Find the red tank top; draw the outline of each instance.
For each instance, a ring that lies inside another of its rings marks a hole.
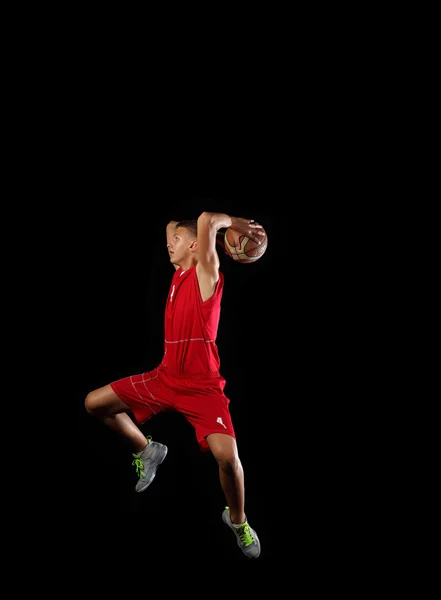
[[[195,266],[185,271],[178,267],[173,277],[166,303],[165,316],[165,332],[164,355],[161,366],[166,368],[170,374],[181,375],[199,375],[218,372],[220,365],[218,350],[215,342],[220,318],[220,310],[224,279],[223,274],[219,271],[219,277],[214,294],[203,303],[201,296]]]

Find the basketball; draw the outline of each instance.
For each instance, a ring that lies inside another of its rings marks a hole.
[[[224,249],[226,254],[236,261],[242,263],[251,263],[256,261],[263,256],[267,248],[268,241],[266,232],[264,230],[265,236],[260,245],[246,236],[238,233],[230,228],[226,229],[224,239]]]

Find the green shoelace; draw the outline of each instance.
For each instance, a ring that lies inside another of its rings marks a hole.
[[[254,543],[254,539],[251,533],[250,528],[247,521],[244,524],[238,527],[234,526],[234,530],[240,538],[240,541],[243,546],[248,546],[253,543]],[[227,505],[226,509],[229,510],[229,508]]]
[[[254,542],[248,523],[247,522],[242,525],[242,526],[235,528],[235,530],[239,536],[242,545],[247,546],[248,546]]]
[[[140,479],[145,474],[143,469],[144,468],[144,464],[142,459],[140,455],[134,454],[131,455],[136,459],[131,463],[136,467],[136,471]],[[153,440],[151,436],[147,436],[148,443],[151,443],[149,442]]]
[[[143,469],[144,465],[142,460],[139,455],[133,455],[136,459],[132,461],[132,465],[136,466],[136,471],[140,479],[144,474],[144,473]]]

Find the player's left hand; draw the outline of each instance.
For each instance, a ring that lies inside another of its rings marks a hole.
[[[244,219],[245,218],[232,217],[232,222],[231,229],[235,230],[235,231],[248,237],[258,244],[261,244],[265,237],[265,233],[263,227],[258,223],[254,220]]]

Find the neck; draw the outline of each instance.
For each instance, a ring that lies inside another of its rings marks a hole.
[[[196,265],[197,265],[198,261],[195,257],[191,257],[186,260],[179,263],[178,266],[182,268],[181,269],[185,271]]]

